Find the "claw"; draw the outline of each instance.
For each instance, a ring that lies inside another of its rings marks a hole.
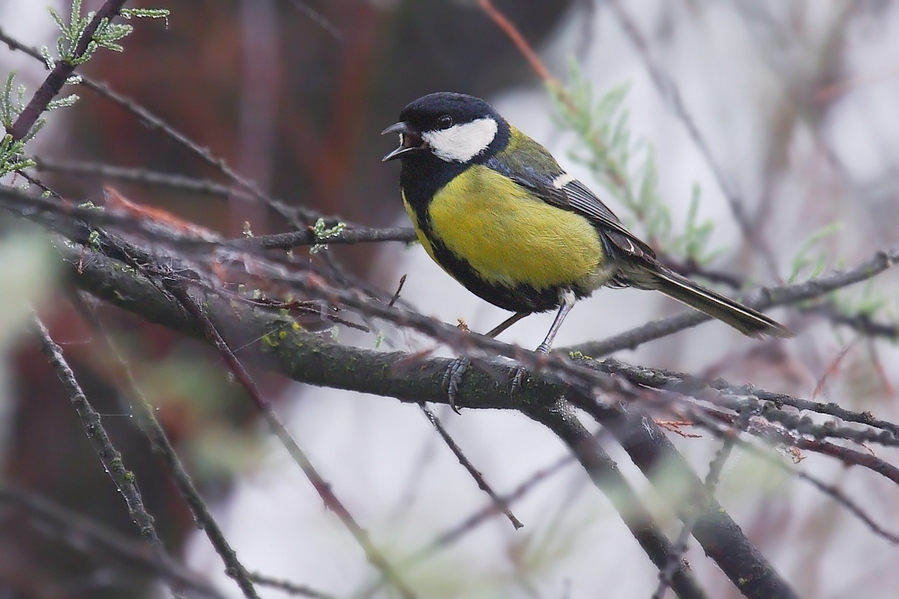
[[[521,391],[521,387],[524,376],[527,374],[527,370],[523,367],[518,367],[516,370],[512,380],[509,392],[510,392],[510,398],[514,400],[516,394],[517,394]]]
[[[443,387],[445,388],[449,404],[452,410],[458,414],[461,414],[455,402],[462,379],[462,377],[471,365],[471,360],[467,358],[463,357],[456,359],[448,366],[443,378]]]

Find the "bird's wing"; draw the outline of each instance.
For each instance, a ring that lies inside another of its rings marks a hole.
[[[581,182],[561,169],[542,146],[538,146],[546,154],[543,166],[552,165],[556,168],[539,170],[532,167],[514,163],[501,162],[494,157],[486,161],[486,166],[508,177],[537,197],[550,204],[576,213],[591,221],[618,250],[629,256],[653,260],[656,254],[648,245],[626,229],[617,216],[590,190]]]

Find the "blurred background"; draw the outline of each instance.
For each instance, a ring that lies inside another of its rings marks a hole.
[[[699,194],[698,219],[714,221],[712,268],[763,286],[785,282],[804,259],[800,280],[821,267],[853,266],[899,239],[899,5],[881,0],[621,0],[613,5],[599,1],[495,0],[494,5],[510,19],[564,85],[574,64],[597,97],[623,84],[636,172],[651,160],[674,230],[685,228],[691,199]],[[398,165],[379,162],[397,140],[378,136],[407,102],[431,91],[452,90],[486,97],[510,121],[551,150],[562,164],[604,196],[612,195],[580,160],[577,136],[561,127],[552,98],[513,44],[472,0],[250,0],[177,2],[163,0],[127,5],[170,8],[169,24],[139,20],[122,53],[103,52],[83,70],[143,106],[279,200],[371,227],[407,225],[397,193]],[[247,568],[339,596],[386,596],[364,555],[267,430],[212,350],[108,307],[99,313]],[[33,336],[23,332],[31,301],[37,303],[134,474],[169,550],[212,578],[227,597],[241,596],[189,513],[115,387],[116,365],[65,297],[65,283],[55,279],[52,255],[8,231],[0,244],[0,292],[8,309],[0,330],[3,358],[0,394],[0,478],[137,539],[126,507],[99,463]],[[489,503],[416,407],[388,399],[300,386],[261,372],[264,389],[326,480],[391,561],[399,563]],[[577,466],[568,464],[511,506],[526,527],[516,532],[503,517],[493,517],[409,570],[407,578],[423,597],[649,597],[656,584],[656,571],[608,503]],[[897,419],[898,356],[894,346],[832,325],[817,314],[781,309],[772,314],[799,334],[796,340],[753,342],[714,322],[619,355],[630,362],[731,379]],[[813,488],[745,454],[728,463],[719,498],[750,538],[803,597],[893,597],[899,581],[899,551]],[[120,107],[79,88],[76,107],[55,112],[32,149],[43,162],[38,178],[73,200],[98,199],[107,183],[135,202],[153,205],[234,238],[250,223],[254,235],[290,230],[293,226],[254,201],[136,183],[75,168],[94,163],[226,182],[216,170]],[[97,557],[61,542],[8,509],[0,510],[0,588],[4,597],[151,597],[168,593],[143,579],[110,575]],[[402,297],[424,313],[487,331],[508,314],[475,298],[431,263],[420,246],[330,247],[327,256],[390,295],[408,274]],[[461,416],[438,410],[450,432],[495,489],[507,493],[568,453],[548,431],[519,414],[465,410]],[[576,306],[556,341],[557,347],[598,339],[683,310],[674,303],[645,292],[604,290]],[[899,530],[898,491],[885,480],[812,454],[798,466],[839,487],[888,529]],[[0,0],[0,29],[31,47],[55,44],[48,4],[65,14],[69,6],[47,0]],[[1,47],[0,64],[32,93],[46,75],[41,64]],[[695,546],[686,555],[713,598],[740,596]],[[529,348],[538,345],[552,314],[531,316],[500,337]],[[673,535],[678,524],[620,451],[610,449]],[[897,321],[896,276],[887,272],[867,292],[883,299],[882,319]],[[702,476],[717,446],[703,437],[676,440]],[[432,350],[430,341],[386,329],[386,348]],[[686,118],[653,80],[647,65],[656,66],[675,82]],[[757,238],[744,237],[727,197],[738,197]],[[340,330],[340,341],[373,348],[376,336]],[[640,219],[610,198],[609,205],[640,235]],[[878,457],[895,462],[895,452],[878,447]],[[862,301],[858,290],[844,294],[845,303]],[[286,596],[279,590],[261,589],[263,597]],[[100,8],[98,0],[84,0],[84,10]]]

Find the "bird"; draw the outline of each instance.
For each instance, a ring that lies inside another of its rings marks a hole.
[[[460,93],[437,91],[414,100],[399,112],[399,121],[383,130],[382,134],[399,134],[399,146],[383,157],[382,162],[400,160],[400,195],[418,238],[428,255],[448,274],[480,298],[514,314],[485,335],[493,338],[527,315],[556,309],[555,319],[536,352],[548,352],[561,325],[577,300],[589,296],[600,287],[657,290],[754,338],[768,335],[785,339],[794,336],[785,326],[757,311],[678,274],[661,263],[651,247],[626,228],[618,217],[583,183],[563,169],[547,149],[510,124],[486,100]],[[455,410],[455,380],[449,384],[450,403]]]

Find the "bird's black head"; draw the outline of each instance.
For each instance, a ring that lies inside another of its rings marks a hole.
[[[479,98],[459,93],[439,92],[424,96],[407,105],[400,113],[400,121],[384,130],[381,134],[400,133],[400,146],[384,157],[385,161],[428,153],[445,162],[465,164],[477,159],[485,159],[503,148],[508,141],[509,127],[503,118],[486,102]]]

